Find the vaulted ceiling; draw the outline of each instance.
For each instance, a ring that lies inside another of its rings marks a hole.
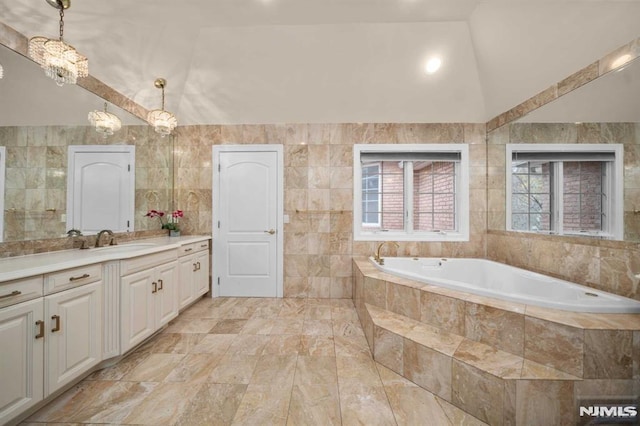
[[[394,0],[123,0],[95,1],[74,1],[65,14],[65,40],[88,57],[91,74],[147,108],[160,107],[160,92],[152,85],[155,77],[167,78],[166,108],[176,114],[180,125],[297,122],[485,122],[640,35],[640,1],[590,0],[567,1]],[[16,1],[0,0],[0,20],[27,36],[58,36],[58,12],[42,0]],[[442,58],[442,68],[432,75],[424,72],[424,63],[433,55]]]

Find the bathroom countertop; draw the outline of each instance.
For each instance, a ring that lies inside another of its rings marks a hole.
[[[211,236],[199,235],[190,235],[177,237],[162,237],[129,241],[115,246],[107,246],[100,248],[92,248],[84,250],[76,249],[50,252],[5,258],[0,259],[0,282],[13,280],[91,264],[131,258],[178,248],[182,245],[204,241],[211,239]],[[142,245],[134,250],[127,250],[127,246]],[[123,247],[122,251],[116,249],[115,247]]]

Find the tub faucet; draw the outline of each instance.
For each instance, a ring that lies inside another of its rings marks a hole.
[[[109,245],[115,245],[117,244],[115,240],[115,238],[112,231],[110,230],[102,230],[97,234],[95,247],[101,247],[101,238],[103,234],[107,234],[110,236],[110,240]]]
[[[386,241],[381,243],[380,243],[377,248],[376,252],[374,256],[374,260],[380,265],[384,265],[384,260],[380,255],[381,248],[387,243],[391,243],[392,244],[397,248],[399,248],[399,244],[395,242],[390,241]]]

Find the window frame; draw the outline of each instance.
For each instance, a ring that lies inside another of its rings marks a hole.
[[[353,237],[355,241],[469,241],[469,149],[468,144],[459,143],[451,144],[354,144],[353,149],[354,160],[353,175],[354,188],[353,205]],[[361,153],[401,153],[427,153],[431,152],[448,153],[455,153],[461,155],[457,168],[455,186],[455,211],[456,231],[432,231],[426,232],[413,230],[413,176],[411,172],[414,167],[404,167],[404,227],[403,231],[379,230],[367,230],[362,227],[362,170]]]
[[[512,232],[516,232],[551,235],[587,237],[617,240],[623,240],[624,218],[624,161],[623,157],[624,149],[623,144],[557,144],[549,143],[537,144],[507,144],[505,149],[506,157],[506,183],[505,187],[506,213],[505,229]],[[605,173],[603,185],[606,199],[602,206],[602,231],[596,232],[587,232],[565,231],[563,227],[564,217],[564,205],[563,201],[564,193],[564,176],[563,172],[564,162],[570,161],[561,156],[572,153],[578,155],[582,153],[597,154],[613,154],[613,161],[602,160],[605,164]],[[512,228],[512,197],[513,193],[512,182],[512,161],[514,153],[533,153],[548,154],[551,158],[556,154],[557,159],[548,160],[552,165],[555,178],[552,183],[551,220],[555,225],[554,229],[547,231],[517,230]]]
[[[378,206],[382,206],[382,196],[381,191],[382,181],[381,176],[378,176],[378,201],[377,199]],[[366,225],[369,226],[380,226],[381,224],[381,216],[382,216],[379,212],[377,215],[377,222],[367,222]],[[373,163],[368,165],[367,164],[366,168],[373,167],[377,167],[378,172],[377,173],[379,174],[382,168],[382,164],[380,163]],[[360,218],[361,216],[362,218],[362,212],[361,214]]]

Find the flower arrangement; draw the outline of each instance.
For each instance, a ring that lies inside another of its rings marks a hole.
[[[182,210],[176,210],[172,212],[170,217],[165,221],[164,217],[166,216],[165,212],[157,210],[149,210],[145,216],[153,218],[156,217],[158,218],[161,224],[161,229],[167,229],[171,231],[179,231],[179,218],[185,217]]]

